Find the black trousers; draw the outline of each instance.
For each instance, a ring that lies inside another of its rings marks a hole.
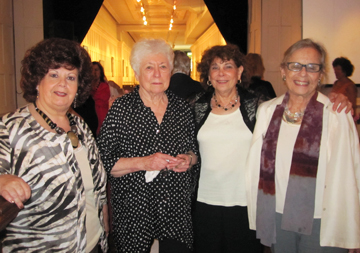
[[[262,252],[262,247],[259,240],[256,237],[256,232],[249,229],[248,217],[247,212],[247,207],[243,207],[239,206],[229,207],[209,205],[199,202],[197,202],[194,211],[195,253],[234,253],[238,252],[247,253],[245,252],[253,253]]]
[[[159,253],[191,253],[190,249],[188,249],[185,243],[182,243],[173,239],[165,239],[159,241]]]

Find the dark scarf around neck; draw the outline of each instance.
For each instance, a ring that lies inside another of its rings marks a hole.
[[[294,146],[289,179],[282,218],[282,229],[308,235],[311,234],[315,203],[315,199],[316,179],[322,131],[323,109],[323,104],[317,101],[317,91],[310,100],[306,108],[297,138]],[[276,107],[263,142],[261,153],[259,188],[257,202],[257,212],[256,217],[257,237],[261,239],[261,243],[269,247],[276,242],[276,238],[275,215],[276,211],[275,166],[277,142],[283,115],[286,105],[289,99],[289,93],[286,93],[282,103]]]

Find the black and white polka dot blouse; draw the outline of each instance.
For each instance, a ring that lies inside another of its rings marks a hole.
[[[189,171],[181,173],[170,171],[163,171],[151,182],[145,183],[145,171],[140,171],[128,174],[118,178],[114,178],[109,174],[111,188],[111,202],[113,210],[113,228],[116,246],[119,252],[143,252],[149,250],[154,238],[161,240],[165,238],[174,239],[186,244],[191,249],[193,241],[191,215],[191,198],[195,185],[195,179],[198,173],[198,166],[193,166]],[[149,107],[144,105],[139,95],[137,87],[133,92],[116,100],[110,110],[103,124],[98,140],[98,144],[105,169],[109,173],[116,162],[123,157],[144,157],[159,152],[165,153],[174,156],[185,153],[191,150],[198,155],[193,114],[188,104],[176,96],[170,91],[165,92],[168,97],[168,106],[160,125]]]

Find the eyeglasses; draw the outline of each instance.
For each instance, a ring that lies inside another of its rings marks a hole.
[[[287,63],[286,64],[288,69],[292,71],[298,72],[302,70],[303,67],[305,67],[306,71],[311,73],[315,73],[319,72],[322,68],[322,65],[320,64],[311,63],[307,64],[303,64],[296,62],[289,62]]]

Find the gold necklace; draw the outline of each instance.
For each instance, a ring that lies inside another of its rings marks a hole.
[[[70,124],[70,128],[71,130],[67,132],[67,135],[69,138],[73,147],[73,148],[77,148],[79,143],[79,139],[77,134],[77,130],[76,123],[72,115],[68,112],[66,114],[67,118],[68,117]],[[35,109],[50,127],[50,128],[55,130],[57,134],[61,134],[65,133],[65,130],[64,129],[60,127],[49,118],[43,111],[39,109],[34,100],[34,103]]]
[[[226,111],[235,107],[235,106],[238,102],[239,101],[239,97],[238,95],[232,100],[227,104],[223,106],[219,104],[216,98],[216,96],[214,92],[212,99],[213,99],[215,104],[217,108],[221,108],[225,110]],[[214,107],[212,106],[211,106],[212,108]]]

